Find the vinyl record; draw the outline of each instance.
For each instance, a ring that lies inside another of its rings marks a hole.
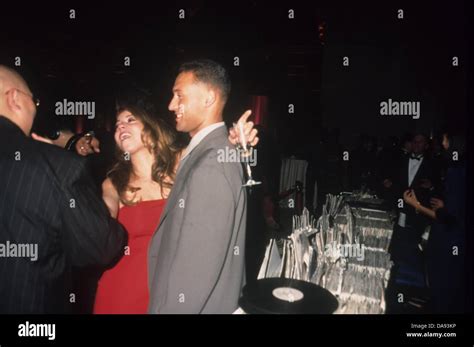
[[[264,278],[248,284],[243,289],[243,294],[239,301],[239,305],[246,313],[255,314],[331,314],[338,308],[338,302],[335,296],[325,289],[312,283],[298,280],[283,278]]]

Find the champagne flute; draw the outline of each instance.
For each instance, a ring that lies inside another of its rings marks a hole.
[[[249,156],[252,154],[251,153],[247,146],[247,140],[245,136],[245,133],[244,128],[242,122],[238,122],[240,144],[244,150],[245,156]],[[242,186],[247,187],[249,187],[260,184],[262,183],[258,181],[255,181],[252,177],[252,173],[249,162],[248,160],[245,160],[246,169],[248,178],[247,182]],[[233,125],[235,129],[237,125],[235,122]]]

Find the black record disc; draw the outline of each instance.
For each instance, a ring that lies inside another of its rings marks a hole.
[[[325,289],[312,283],[298,280],[283,278],[264,278],[248,284],[243,289],[243,294],[239,301],[239,305],[246,313],[255,314],[331,314],[338,308],[338,302],[335,296]]]

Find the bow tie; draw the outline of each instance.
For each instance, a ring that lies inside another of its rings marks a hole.
[[[416,156],[412,154],[410,157],[410,159],[419,160],[420,160],[424,157],[422,156],[424,155]]]

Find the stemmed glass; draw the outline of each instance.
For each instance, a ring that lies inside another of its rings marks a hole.
[[[243,148],[244,152],[243,156],[248,157],[250,157],[251,153],[251,149],[248,148],[247,144],[247,140],[245,134],[244,128],[242,122],[238,122],[238,124],[234,123],[233,125],[236,130],[237,125],[239,130],[240,146]],[[247,187],[249,187],[260,184],[263,182],[255,181],[252,177],[252,173],[249,162],[248,160],[245,160],[246,169],[248,178],[247,182],[242,186]]]

